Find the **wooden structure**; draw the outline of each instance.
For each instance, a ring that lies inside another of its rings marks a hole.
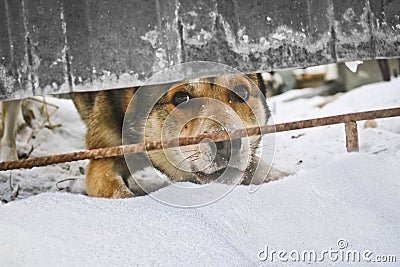
[[[377,58],[400,57],[400,2],[392,0],[256,0],[252,1],[236,0],[102,0],[2,0],[0,6],[0,99],[20,98],[35,95],[116,88],[139,85],[156,72],[168,66],[184,62],[203,60],[220,62],[245,72],[265,71],[293,67],[303,67],[328,63]],[[209,75],[224,75],[216,70],[209,70]],[[197,75],[194,71],[186,73],[188,77]],[[173,77],[165,77],[164,83],[170,81]]]

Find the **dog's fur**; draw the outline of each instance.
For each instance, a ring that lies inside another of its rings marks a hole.
[[[190,113],[198,116],[179,129],[170,126],[166,129],[167,133],[178,132],[180,137],[196,135],[223,130],[214,120],[207,119],[215,113],[220,121],[224,121],[225,112],[220,110],[222,105],[215,105],[204,110],[199,106],[205,98],[217,99],[233,109],[246,127],[265,125],[270,115],[267,105],[257,86],[265,93],[265,89],[259,75],[254,74],[245,76],[228,76],[205,79],[190,80],[181,83],[153,86],[141,89],[143,93],[135,93],[138,89],[132,88],[84,93],[73,93],[72,98],[82,118],[87,125],[86,145],[88,149],[117,146],[122,144],[122,133],[123,129],[130,131],[129,142],[157,141],[161,140],[163,127],[167,116],[171,115],[174,122],[184,121],[186,116]],[[132,192],[127,186],[130,173],[123,157],[90,160],[86,174],[86,188],[89,196],[112,198],[122,198],[131,197],[144,193],[139,190]],[[183,171],[176,167],[179,159],[174,157],[168,160],[162,149],[147,153],[155,167],[175,181],[186,181],[199,182],[221,171],[225,162],[215,163],[207,158],[201,162],[189,161],[189,167],[196,171]],[[248,149],[252,159],[245,162],[243,183],[250,184],[251,174],[260,161],[255,155],[255,151],[260,141],[260,137],[250,137]],[[189,109],[175,107],[174,100],[177,92],[184,92],[194,99],[199,99],[199,103]],[[225,88],[233,88],[237,85],[245,86],[249,92],[248,100],[242,101],[232,92]],[[153,107],[147,120],[143,113],[143,106],[159,95],[161,91],[166,92]],[[199,146],[190,146],[182,148],[184,156],[199,158]],[[130,118],[124,121],[124,116],[128,111]],[[209,167],[201,169],[204,164],[209,164]],[[207,151],[212,151],[209,146]],[[194,150],[194,154],[188,155]]]
[[[1,136],[0,145],[0,161],[6,161],[17,160],[18,158],[16,145],[17,119],[20,113],[21,107],[23,100],[13,100],[9,101],[2,101],[2,119],[0,135]]]

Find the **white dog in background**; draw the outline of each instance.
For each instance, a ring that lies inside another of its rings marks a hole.
[[[38,121],[33,119],[40,118],[44,121],[46,117],[46,113],[47,109],[43,109],[45,102],[43,98],[43,100],[32,98],[27,98],[25,99],[2,101],[2,110],[1,114],[2,120],[0,126],[0,162],[6,161],[17,160],[18,156],[16,141],[17,132],[24,126],[29,126],[33,131],[38,125]]]
[[[0,160],[1,162],[5,161],[16,160],[18,159],[16,144],[16,136],[18,124],[18,119],[20,115],[21,111],[21,107],[24,100],[13,100],[9,101],[2,101],[2,131],[0,145]]]

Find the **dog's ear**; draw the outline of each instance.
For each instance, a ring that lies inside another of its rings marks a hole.
[[[252,74],[247,74],[247,75],[258,87],[264,96],[265,98],[266,96],[266,91],[267,93],[266,86],[262,77],[261,73],[254,73]]]

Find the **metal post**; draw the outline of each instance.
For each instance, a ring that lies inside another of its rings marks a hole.
[[[345,123],[346,143],[347,152],[359,152],[358,132],[357,129],[357,122],[355,121],[350,121],[352,122],[347,122]]]

